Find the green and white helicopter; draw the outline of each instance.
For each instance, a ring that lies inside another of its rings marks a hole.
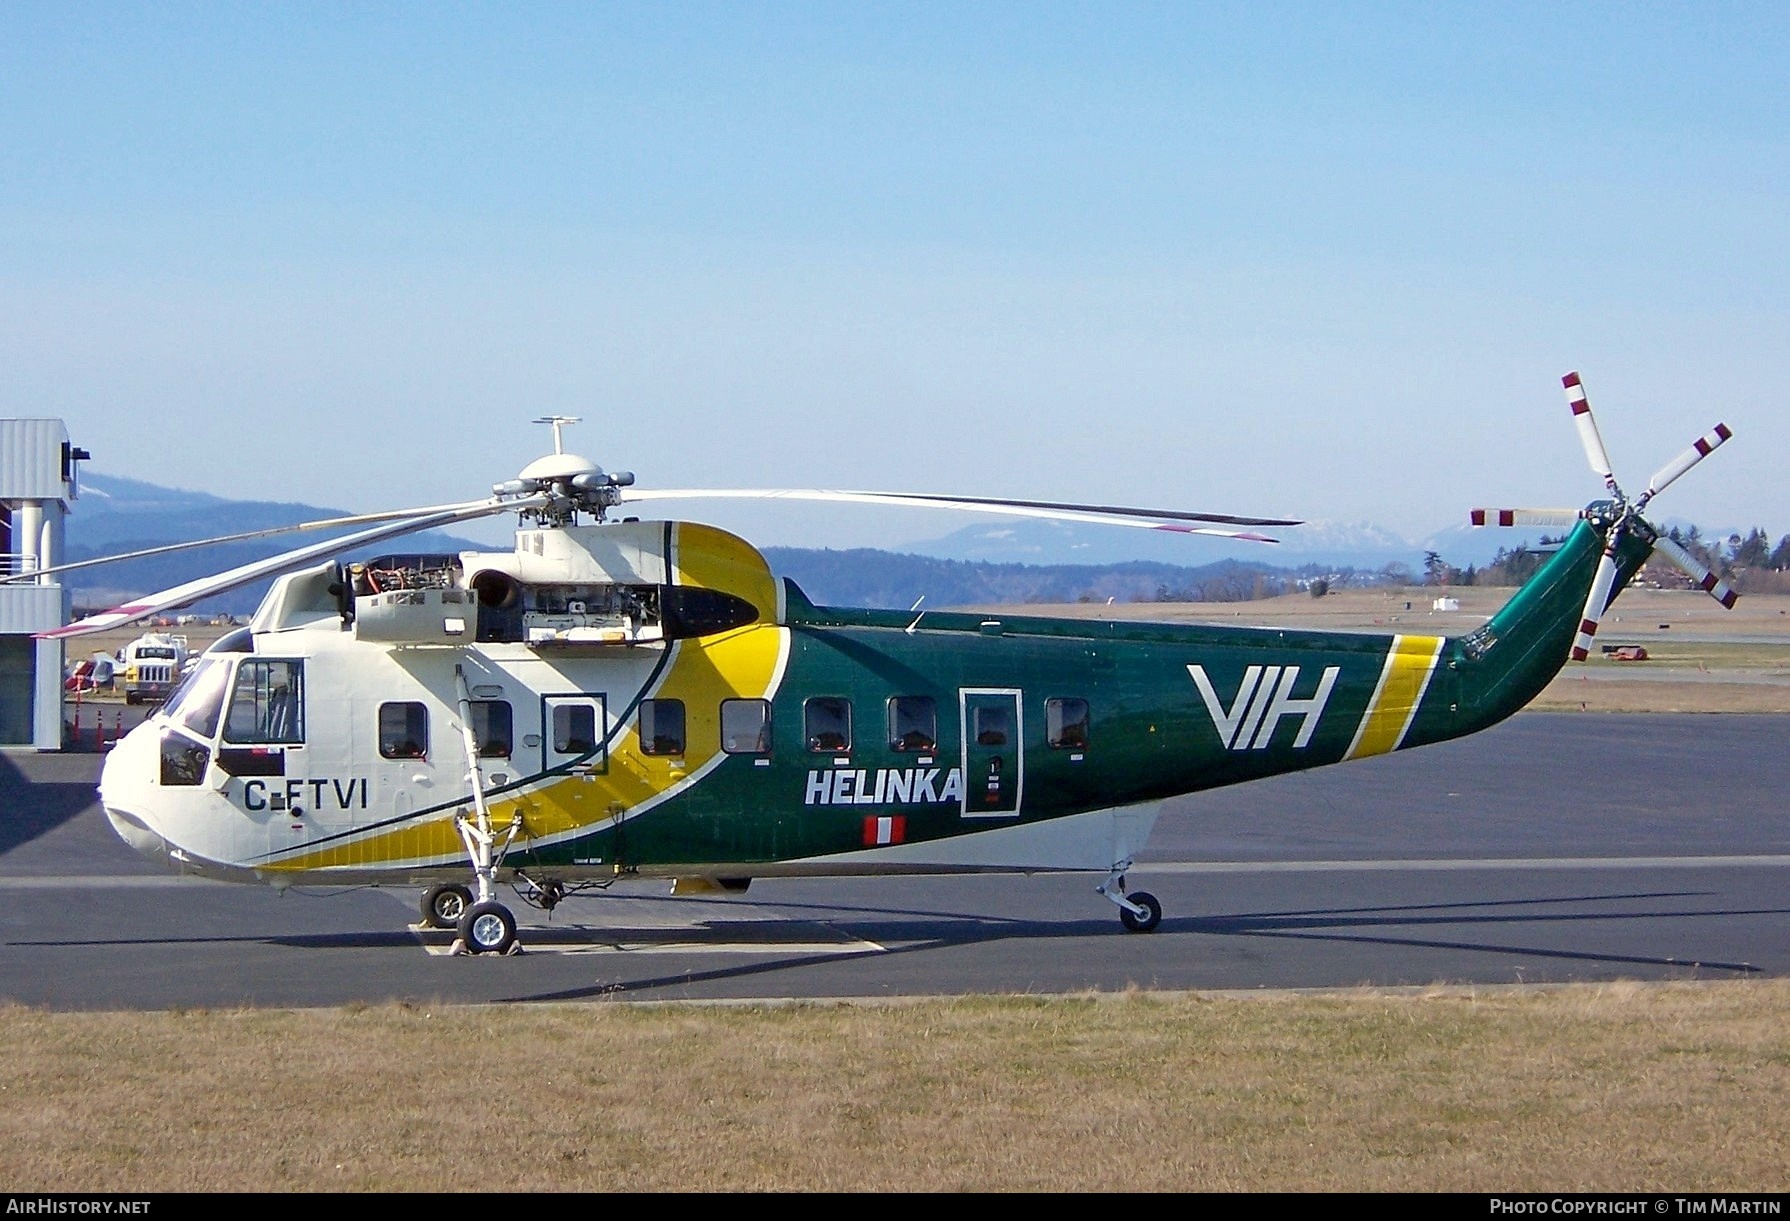
[[[181,873],[282,887],[324,883],[423,887],[423,924],[457,931],[456,949],[485,954],[518,950],[518,922],[497,888],[550,912],[565,896],[634,878],[674,880],[677,892],[742,892],[753,878],[980,872],[1088,871],[1129,931],[1154,930],[1163,909],[1125,881],[1167,798],[1469,735],[1521,710],[1571,658],[1584,658],[1608,604],[1651,556],[1663,556],[1729,607],[1735,593],[1641,516],[1653,497],[1731,436],[1721,425],[1664,468],[1635,500],[1619,489],[1576,373],[1564,379],[1581,442],[1607,494],[1581,510],[1477,510],[1476,524],[1571,526],[1562,545],[1486,624],[1458,637],[818,607],[739,536],[694,521],[613,519],[621,506],[661,499],[730,495],[952,508],[1274,541],[1256,531],[1298,522],[1122,507],[873,492],[650,490],[564,450],[554,416],[555,451],[477,501],[313,523],[356,532],[153,594],[50,633],[72,638],[139,620],[251,581],[279,575],[250,623],[216,641],[165,704],[109,752],[98,792],[113,826],[133,848]],[[519,516],[514,550],[340,560],[407,534],[507,512]]]

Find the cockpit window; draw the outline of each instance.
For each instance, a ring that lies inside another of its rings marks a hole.
[[[304,741],[302,672],[303,661],[282,659],[247,659],[240,664],[232,690],[224,736],[229,742],[245,744],[296,744]]]
[[[197,736],[210,740],[217,732],[230,666],[228,658],[202,658],[193,670],[175,689],[165,702],[162,711]]]

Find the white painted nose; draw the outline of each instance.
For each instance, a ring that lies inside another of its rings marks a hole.
[[[159,764],[158,729],[146,721],[115,744],[102,769],[99,791],[102,806],[116,833],[135,850],[159,864],[169,864],[169,844],[156,829],[153,814]]]

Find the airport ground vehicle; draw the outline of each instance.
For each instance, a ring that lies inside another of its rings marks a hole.
[[[185,635],[157,632],[149,632],[120,648],[116,669],[127,704],[161,701],[172,691],[184,673],[189,657],[188,640]]]

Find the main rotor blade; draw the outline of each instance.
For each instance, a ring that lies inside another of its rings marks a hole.
[[[780,499],[892,505],[1076,521],[1224,537],[1271,543],[1279,540],[1249,531],[1218,528],[1225,526],[1295,526],[1303,523],[1292,519],[1250,517],[1143,508],[931,494],[805,489],[630,489],[621,496],[624,501],[671,499]]]
[[[1571,650],[1571,659],[1579,662],[1587,658],[1603,613],[1607,607],[1617,571],[1612,539],[1602,555],[1583,611],[1580,627]]]
[[[1490,526],[1509,527],[1515,526],[1560,527],[1571,526],[1584,517],[1584,510],[1558,509],[1489,509],[1475,508],[1470,513],[1470,524],[1476,527]]]
[[[1738,599],[1738,594],[1691,554],[1687,549],[1664,535],[1655,540],[1654,550],[1663,555],[1726,608],[1732,609]]]
[[[547,502],[551,495],[544,493],[532,497],[471,502],[314,544],[162,590],[57,629],[36,634],[42,638],[69,638],[83,636],[140,621],[152,615],[265,578],[299,568],[313,561],[392,538],[507,511],[531,508]]]
[[[1613,496],[1619,493],[1610,462],[1577,371],[1563,376],[1563,383],[1587,458],[1592,468],[1604,481],[1606,487]]]
[[[1650,481],[1649,486],[1636,505],[1637,512],[1644,508],[1647,502],[1732,437],[1732,433],[1725,424],[1718,423],[1712,431],[1701,437],[1689,448],[1655,474]]]
[[[170,544],[61,564],[0,578],[0,584],[30,582],[42,576],[181,551],[294,533],[400,519],[490,504],[487,499],[455,504],[404,509],[323,519]]]

